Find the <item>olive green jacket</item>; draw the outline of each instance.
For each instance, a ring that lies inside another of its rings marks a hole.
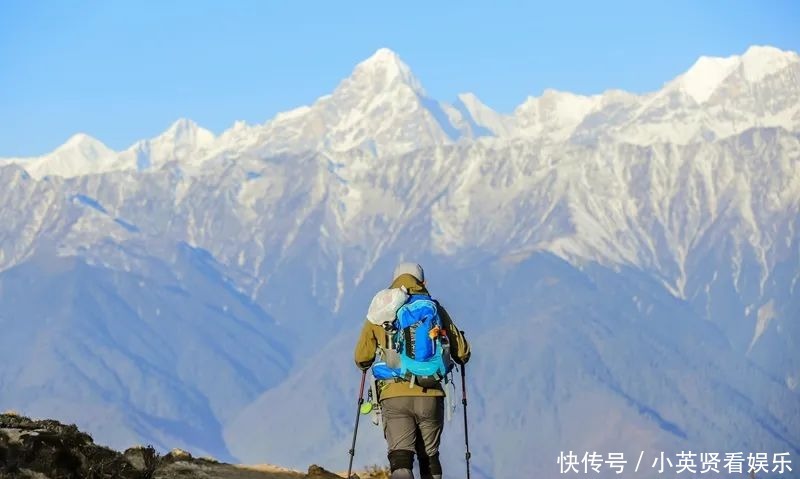
[[[356,365],[363,370],[370,367],[375,359],[378,348],[389,348],[389,336],[382,327],[365,321],[360,336],[356,345],[354,354]],[[465,364],[470,358],[470,346],[445,309],[437,303],[439,313],[450,344],[450,353],[454,361],[458,364]],[[406,381],[400,382],[382,382],[379,393],[380,399],[405,396],[443,396],[444,392],[440,386],[426,389]],[[414,276],[405,273],[396,279],[389,288],[397,288],[404,286],[410,294],[429,294],[424,284],[420,283]]]

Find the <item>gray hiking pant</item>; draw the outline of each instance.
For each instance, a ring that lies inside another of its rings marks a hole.
[[[384,434],[387,441],[389,457],[394,469],[398,466],[403,469],[411,469],[409,462],[413,462],[413,454],[416,452],[423,477],[433,474],[441,474],[438,453],[444,420],[444,397],[433,397],[409,396],[389,398],[381,401],[382,414],[384,427]]]

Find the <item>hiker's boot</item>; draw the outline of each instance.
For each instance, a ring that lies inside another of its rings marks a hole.
[[[414,479],[413,472],[409,469],[399,469],[392,471],[390,479]]]
[[[412,451],[402,450],[394,450],[389,452],[388,456],[391,472],[390,479],[415,479],[412,471],[413,465],[414,454]]]
[[[438,453],[430,456],[424,453],[417,455],[419,466],[421,479],[442,479],[442,469]]]

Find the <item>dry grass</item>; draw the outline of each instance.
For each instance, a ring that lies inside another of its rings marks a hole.
[[[282,467],[274,465],[268,464],[254,464],[252,465],[236,465],[235,467],[248,470],[260,472],[271,473],[276,473],[293,474],[299,476],[305,474],[300,471],[294,469]]]
[[[388,466],[383,466],[373,465],[367,467],[363,474],[363,479],[390,479],[390,470]]]

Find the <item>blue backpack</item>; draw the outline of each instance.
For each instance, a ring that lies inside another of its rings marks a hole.
[[[380,380],[405,380],[426,388],[436,387],[447,375],[453,367],[449,351],[449,344],[443,324],[438,312],[438,304],[426,295],[412,295],[405,304],[398,309],[395,320],[384,327],[390,336],[389,348],[379,350],[380,358],[373,364],[372,371],[374,378]]]

